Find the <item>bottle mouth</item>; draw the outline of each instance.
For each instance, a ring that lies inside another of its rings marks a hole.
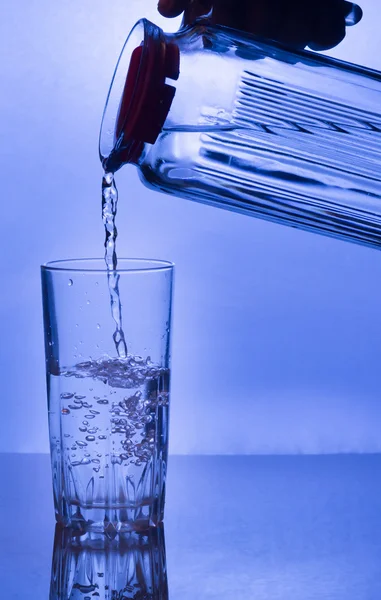
[[[177,80],[179,76],[179,48],[173,43],[168,43],[162,29],[143,18],[134,26],[125,43],[119,58],[111,83],[102,120],[99,143],[100,158],[106,171],[116,172],[123,164],[136,162],[141,154],[145,143],[154,144],[161,131],[172,104],[176,89],[167,83],[167,79]]]

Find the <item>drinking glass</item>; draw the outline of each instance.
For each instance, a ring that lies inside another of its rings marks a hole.
[[[89,530],[106,533],[110,538],[123,531],[144,530],[163,521],[168,447],[170,364],[170,329],[172,304],[173,264],[164,261],[141,259],[119,259],[116,271],[108,272],[102,259],[78,259],[52,262],[42,266],[42,278],[50,443],[55,510],[57,521],[80,532]],[[123,331],[128,351],[119,356],[120,340]]]

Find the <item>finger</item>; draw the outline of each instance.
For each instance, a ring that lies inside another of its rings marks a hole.
[[[298,49],[302,49],[307,45],[313,34],[313,20],[311,10],[311,2],[306,2],[303,0],[292,0],[292,2],[283,2],[282,21],[278,21],[278,29],[275,31],[277,40]]]
[[[347,3],[340,0],[319,0],[319,8],[315,12],[313,22],[313,30],[308,45],[312,50],[327,50],[339,44],[345,38],[345,20],[348,13]]]
[[[345,18],[346,26],[351,26],[355,25],[362,19],[363,13],[361,7],[351,2],[346,1],[344,2],[345,8]]]
[[[251,27],[253,32],[270,39],[279,41],[295,48],[301,49],[307,46],[315,50],[322,50],[331,48],[340,43],[345,36],[345,26],[346,18],[353,8],[352,4],[342,0],[279,0],[257,0],[251,6],[250,12],[246,15],[245,20],[247,30]]]
[[[208,15],[211,10],[214,3],[213,0],[193,0],[193,2],[188,2],[185,11],[183,23],[185,25],[193,23],[196,19],[203,16]]]
[[[304,48],[312,36],[311,17],[309,7],[309,3],[304,0],[257,0],[248,10],[245,16],[245,27],[248,31],[250,29],[258,35],[281,42],[296,48]]]
[[[253,31],[253,21],[248,20],[247,15],[248,10],[252,5],[256,6],[257,2],[250,3],[246,0],[215,0],[211,3],[213,7],[212,22],[221,25],[227,26],[236,29]]]
[[[166,17],[175,17],[181,14],[185,9],[189,2],[188,0],[159,0],[158,5],[158,9],[161,14]]]

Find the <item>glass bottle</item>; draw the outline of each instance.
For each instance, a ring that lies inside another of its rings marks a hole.
[[[160,191],[215,206],[374,247],[381,245],[381,73],[306,51],[291,50],[279,44],[202,20],[173,34],[167,34],[146,19],[137,23],[126,41],[115,72],[104,113],[100,138],[100,155],[105,170],[114,172],[127,162],[136,165],[144,184]]]

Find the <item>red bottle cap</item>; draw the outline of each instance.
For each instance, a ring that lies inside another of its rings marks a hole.
[[[175,87],[165,83],[167,79],[177,80],[179,76],[180,55],[178,45],[166,42],[163,35],[147,37],[141,45],[135,48],[132,53],[116,120],[115,135],[115,144],[119,146],[118,157],[122,163],[134,162],[141,152],[144,143],[154,144],[162,129],[168,114],[176,91]]]

